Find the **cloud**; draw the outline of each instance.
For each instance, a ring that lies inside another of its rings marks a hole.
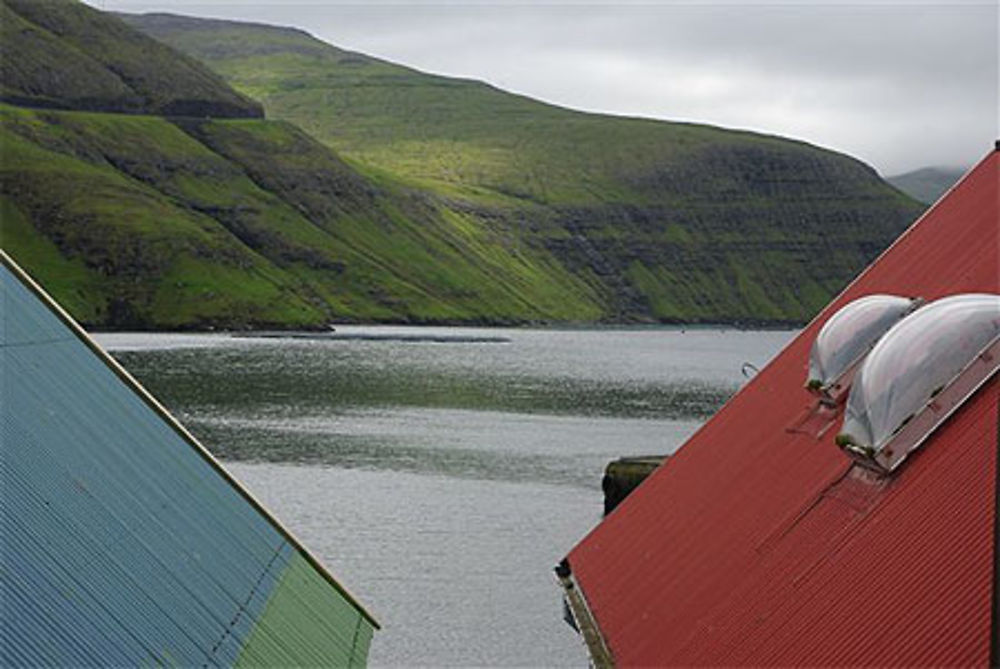
[[[91,0],[91,4],[124,11],[165,11],[294,25],[334,44],[437,73],[483,79],[502,88],[577,109],[707,123],[789,136],[856,155],[887,175],[931,164],[967,165],[981,158],[998,135],[998,8],[994,2],[948,3],[887,1],[865,4],[854,2],[625,2],[612,5],[594,2],[365,2],[263,2],[176,0]]]

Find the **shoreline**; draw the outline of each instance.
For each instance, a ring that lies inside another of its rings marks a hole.
[[[288,326],[271,323],[220,326],[202,325],[163,327],[144,327],[136,325],[118,328],[101,325],[83,324],[88,333],[96,334],[142,333],[177,334],[228,334],[234,336],[267,334],[276,336],[313,335],[336,332],[339,327],[362,328],[394,327],[405,328],[459,328],[491,330],[606,331],[636,331],[649,330],[682,331],[686,330],[789,331],[803,328],[809,322],[759,319],[735,319],[715,321],[664,322],[489,322],[454,320],[417,322],[401,320],[387,321],[342,321],[320,326]]]

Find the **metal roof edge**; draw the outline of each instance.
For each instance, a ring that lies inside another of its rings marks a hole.
[[[8,269],[62,321],[74,334],[87,347],[156,414],[163,420],[221,476],[289,542],[325,580],[369,621],[375,629],[381,629],[379,622],[355,596],[343,586],[321,562],[259,501],[235,478],[221,464],[201,442],[191,433],[123,367],[102,348],[23,268],[0,246],[0,262]]]
[[[612,669],[615,665],[614,658],[608,647],[603,634],[592,613],[583,591],[572,572],[568,559],[563,559],[555,569],[557,578],[564,591],[569,607],[577,628],[584,641],[591,659],[592,666],[596,669]]]
[[[993,581],[994,587],[992,613],[992,631],[990,661],[990,666],[1000,667],[1000,421],[998,419],[996,443],[996,459],[994,464],[995,480],[994,533],[994,568]],[[994,152],[1000,152],[1000,139],[996,139],[994,146]],[[1000,398],[998,398],[997,412],[1000,417]]]
[[[998,396],[997,405],[998,416],[996,442],[996,459],[994,463],[995,483],[994,529],[994,558],[991,624],[990,667],[1000,667],[1000,396]],[[1000,139],[996,149],[1000,152]]]

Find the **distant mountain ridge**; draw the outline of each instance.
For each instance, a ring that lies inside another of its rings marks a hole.
[[[887,177],[886,181],[917,200],[927,204],[933,204],[965,174],[968,168],[944,167],[927,167],[897,175]]]
[[[326,45],[298,30],[169,16],[111,17],[71,0],[36,3],[2,0],[6,31],[19,31],[17,51],[5,47],[2,85],[7,105],[0,105],[0,242],[76,316],[92,326],[123,328],[316,327],[334,321],[453,323],[628,322],[798,323],[806,319],[918,214],[920,207],[883,183],[870,168],[848,157],[782,139],[700,126],[597,116],[552,107],[475,82],[436,77]],[[191,53],[186,57],[135,32],[127,24],[145,26],[152,36]],[[60,87],[52,73],[75,72],[73,86]],[[134,53],[135,44],[146,44],[144,63]],[[261,120],[258,97],[274,121]]]

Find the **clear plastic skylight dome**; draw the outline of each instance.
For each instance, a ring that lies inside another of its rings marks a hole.
[[[940,299],[918,310],[899,322],[882,337],[868,355],[854,380],[846,408],[844,426],[837,440],[876,453],[909,418],[919,411],[1000,335],[1000,294],[963,294]]]
[[[879,338],[908,313],[919,305],[921,301],[892,295],[874,294],[854,300],[837,311],[822,327],[812,346],[809,363],[809,387],[815,389],[828,387],[844,374],[852,364],[868,351]]]

